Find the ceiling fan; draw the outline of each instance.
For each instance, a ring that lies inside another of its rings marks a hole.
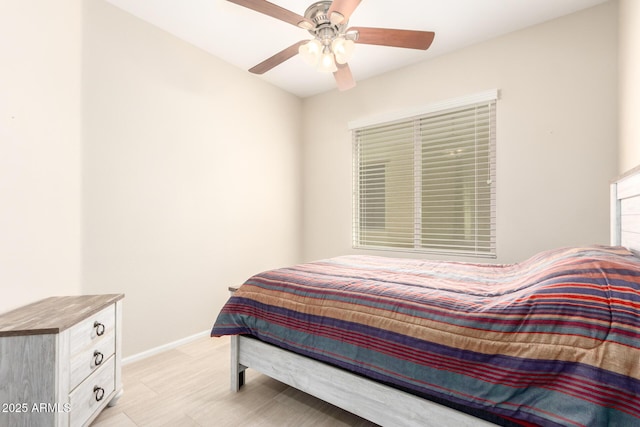
[[[308,7],[303,17],[297,14],[265,0],[227,0],[229,1],[307,30],[314,38],[310,40],[302,40],[277,53],[249,70],[256,74],[262,74],[298,54],[309,64],[317,67],[319,71],[333,72],[339,90],[346,90],[355,86],[355,81],[347,63],[353,51],[354,43],[427,50],[434,39],[434,32],[395,29],[362,27],[347,27],[349,18],[362,0],[326,0],[317,2]]]

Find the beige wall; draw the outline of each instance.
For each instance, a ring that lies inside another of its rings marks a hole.
[[[84,15],[83,74],[84,119],[83,123],[84,293],[125,292],[124,352],[132,354],[209,329],[228,295],[227,286],[240,283],[255,272],[297,262],[300,251],[300,193],[299,178],[300,100],[102,1],[87,0]]]
[[[619,35],[620,83],[619,89],[620,102],[619,106],[620,116],[620,135],[619,168],[621,173],[634,167],[640,165],[640,2],[636,0],[619,0],[619,25],[620,31]]]
[[[303,258],[307,260],[358,252],[351,249],[351,136],[346,124],[352,120],[415,107],[496,88],[502,92],[497,107],[497,262],[516,262],[540,250],[565,245],[608,242],[608,182],[617,172],[617,2],[610,3],[517,32],[426,62],[359,83],[355,89],[344,93],[332,92],[306,99],[304,103],[304,202],[303,217],[304,235]],[[359,253],[386,254],[372,251]]]
[[[254,272],[300,261],[300,171],[301,101],[294,97],[99,0],[5,0],[0,3],[0,236],[0,312],[52,295],[125,292],[124,355],[131,355],[209,329],[228,295],[227,286],[241,282]]]
[[[81,47],[81,0],[38,1],[2,0],[0,6],[0,313],[47,296],[59,294],[76,294],[80,292],[81,217],[81,164],[80,115],[81,81],[80,53]]]

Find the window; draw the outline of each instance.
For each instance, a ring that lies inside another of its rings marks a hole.
[[[359,248],[447,253],[474,256],[495,257],[495,109],[497,90],[466,99],[427,108],[425,112],[408,118],[353,126],[354,193],[353,238],[355,247]]]

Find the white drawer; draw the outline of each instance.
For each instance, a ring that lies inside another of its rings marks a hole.
[[[87,318],[70,328],[70,354],[72,358],[83,352],[89,352],[95,346],[97,342],[106,338],[114,334],[115,320],[115,305],[111,305]]]
[[[75,389],[69,396],[69,401],[71,409],[70,418],[70,426],[83,426],[95,412],[103,407],[109,400],[115,389],[115,357],[112,357],[107,360],[90,376]]]
[[[91,347],[86,348],[71,357],[70,366],[70,389],[72,390],[93,372],[107,361],[115,352],[115,333],[112,331],[107,335],[98,340],[94,340]]]

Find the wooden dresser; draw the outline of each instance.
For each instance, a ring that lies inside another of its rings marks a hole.
[[[122,394],[121,367],[122,294],[51,297],[0,315],[0,426],[56,426],[87,426],[107,404],[113,405]]]

